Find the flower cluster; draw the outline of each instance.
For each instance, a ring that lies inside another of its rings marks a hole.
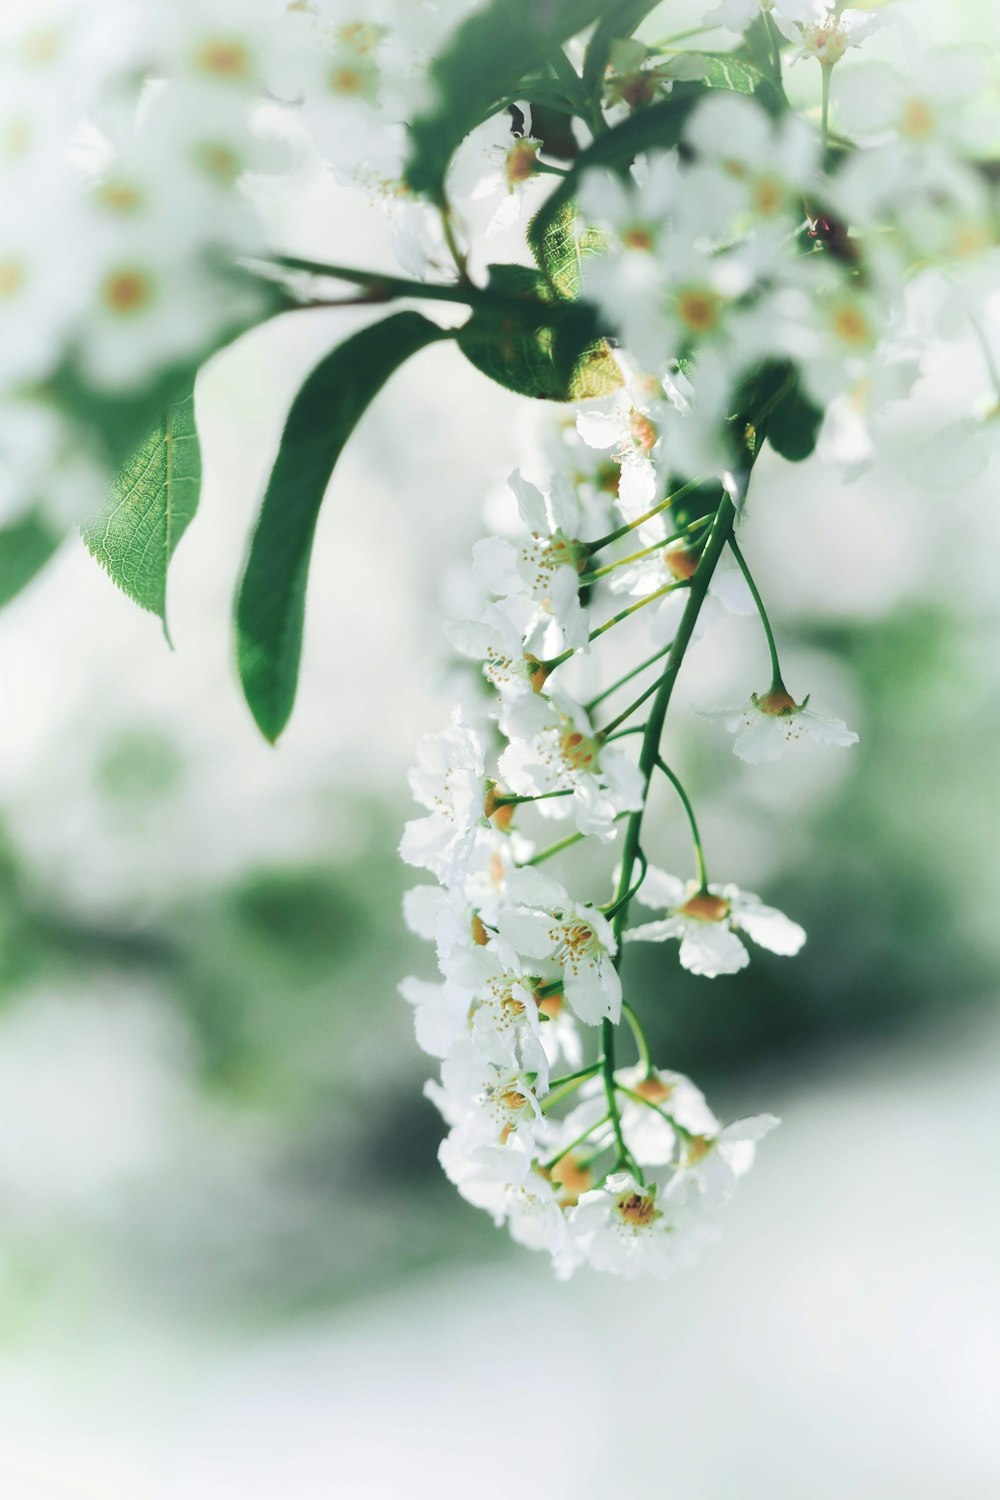
[[[263,247],[263,226],[242,189],[253,174],[271,166],[272,150],[255,120],[273,50],[276,8],[262,0],[159,4],[146,0],[42,0],[5,6],[0,33],[0,186],[5,206],[0,235],[0,515],[41,502],[57,521],[85,516],[103,482],[97,454],[74,416],[83,390],[110,402],[148,390],[177,371],[192,370],[227,334],[256,320],[268,304],[262,287],[234,274],[233,259]]]
[[[665,516],[681,503],[675,495],[628,520],[637,497],[601,493],[587,443],[620,449],[624,468],[632,460],[627,438],[643,420],[623,395],[580,410],[571,478],[557,472],[544,492],[516,472],[509,481],[518,517],[513,533],[483,539],[472,554],[483,603],[477,617],[451,622],[447,635],[459,651],[478,662],[490,694],[487,708],[475,682],[445,731],[422,740],[410,785],[425,814],[406,825],[401,856],[438,879],[409,892],[404,907],[409,927],[436,945],[439,981],[405,980],[420,1045],[441,1062],[441,1079],[427,1088],[450,1130],[440,1152],[443,1167],[465,1198],[490,1212],[521,1244],[549,1251],[561,1276],[584,1264],[625,1274],[665,1274],[690,1262],[713,1232],[711,1218],[752,1162],[755,1142],[775,1121],[768,1115],[722,1128],[690,1080],[654,1069],[621,977],[622,941],[680,938],[680,964],[703,977],[733,973],[750,961],[744,937],[779,954],[794,955],[806,938],[801,928],[749,892],[708,883],[696,824],[684,789],[664,763],[690,814],[700,877],[687,884],[649,865],[637,840],[649,790],[648,753],[656,738],[647,721],[638,758],[620,728],[652,694],[667,695],[674,671],[669,639],[756,604],[734,555],[724,564],[713,541],[729,523],[731,500],[715,492],[712,509],[669,534]],[[638,616],[646,621],[659,672],[634,704],[611,719],[599,706],[637,673],[586,701],[581,693],[608,632]],[[586,842],[608,847],[618,868],[614,894],[601,906],[543,873],[542,864]],[[774,694],[752,699],[757,740],[780,752],[822,720],[803,705],[773,703]],[[636,1035],[642,1061],[635,1067],[616,1066],[613,1034],[623,1016]],[[524,816],[537,818],[536,833],[556,819],[569,831],[541,850],[519,826]],[[629,930],[624,922],[633,897],[665,915]],[[642,453],[652,496],[659,488],[654,442]],[[834,723],[826,737],[845,745],[857,737]],[[636,601],[603,619],[624,588]]]
[[[279,306],[329,304],[331,279],[359,289],[344,302],[437,301],[469,309],[469,323],[388,318],[355,362],[359,390],[330,392],[344,433],[395,366],[385,349],[400,324],[427,343],[448,336],[471,364],[525,395],[567,399],[539,462],[510,477],[517,522],[473,551],[478,608],[447,627],[451,645],[479,667],[445,731],[422,740],[410,784],[425,813],[406,826],[402,858],[436,879],[406,897],[407,923],[436,946],[441,978],[405,982],[421,1045],[442,1064],[430,1091],[450,1128],[440,1159],[462,1193],[567,1273],[577,1267],[663,1273],[691,1261],[772,1117],[722,1127],[690,1080],[655,1067],[627,991],[626,941],[679,940],[679,964],[705,978],[742,970],[752,943],[791,956],[805,940],[800,927],[747,891],[710,881],[694,808],[667,755],[668,710],[689,647],[730,615],[759,617],[771,678],[750,683],[742,706],[702,708],[750,765],[800,753],[801,744],[850,747],[858,735],[787,690],[767,609],[741,546],[750,478],[765,441],[790,462],[816,454],[851,474],[866,465],[917,379],[930,336],[967,337],[984,379],[982,408],[926,424],[911,459],[931,483],[974,477],[996,443],[1000,385],[991,321],[998,260],[995,100],[981,58],[958,49],[923,52],[897,12],[860,13],[819,0],[693,0],[681,42],[710,27],[734,34],[731,55],[647,41],[612,1],[586,38],[562,35],[566,6],[516,7],[521,39],[502,0],[6,0],[0,21],[0,530],[36,506],[57,522],[84,517],[100,496],[121,413],[175,401],[206,357]],[[283,255],[275,183],[292,198],[318,164],[386,209],[403,277]],[[690,824],[696,874],[688,883],[656,867],[642,845],[652,784],[671,786]],[[281,628],[279,675],[297,655],[287,624],[301,615],[302,571],[294,568],[294,600],[273,600],[267,558],[252,579]],[[610,632],[638,644],[627,671],[607,668]],[[786,64],[816,96],[802,112],[788,104]],[[525,219],[529,240],[496,265],[495,246]],[[603,902],[582,879],[601,856],[610,864]],[[640,1060],[622,1068],[614,1036],[624,1020]],[[281,468],[318,479],[323,446]],[[269,642],[254,640],[255,683],[274,665]],[[291,696],[283,674],[261,727]],[[298,418],[286,427],[282,458],[302,436]],[[864,56],[877,32],[893,60]],[[660,915],[630,926],[635,901]]]

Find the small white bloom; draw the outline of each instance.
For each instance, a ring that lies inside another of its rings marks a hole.
[[[792,27],[782,27],[785,34],[798,43],[791,61],[803,58],[814,58],[826,68],[832,68],[841,60],[848,49],[860,47],[870,34],[885,22],[883,17],[852,9],[837,11],[831,10],[821,19],[801,22]]]
[[[616,836],[616,820],[622,812],[637,810],[642,804],[643,777],[620,744],[600,744],[583,709],[563,694],[557,700],[530,694],[504,703],[500,724],[511,741],[499,758],[499,771],[505,785],[516,794],[543,798],[536,804],[542,815],[557,818],[573,815],[580,832],[609,841]]]
[[[566,1001],[580,1020],[594,1026],[607,1017],[617,1022],[621,1013],[622,985],[613,961],[618,946],[611,925],[601,912],[588,905],[573,901],[561,887],[534,871],[519,872],[534,877],[530,886],[522,882],[519,892],[532,899],[532,905],[521,905],[498,912],[497,925],[500,939],[518,954],[526,971],[536,964],[541,966],[540,978],[561,978]]]
[[[735,736],[734,753],[751,765],[780,759],[790,746],[801,740],[832,746],[848,747],[858,742],[858,735],[841,720],[824,718],[808,708],[808,697],[799,705],[784,691],[772,691],[760,696],[754,694],[746,707],[711,711],[702,715],[722,723]]]
[[[460,205],[465,198],[473,202],[501,199],[485,231],[491,237],[516,225],[521,215],[525,187],[537,174],[537,157],[543,143],[530,135],[530,109],[525,103],[517,106],[524,125],[518,130],[510,111],[505,110],[485,121],[468,135],[456,151],[449,173],[448,184],[449,202]]]
[[[807,938],[803,929],[779,911],[763,904],[757,896],[734,885],[711,885],[702,890],[696,881],[686,883],[652,866],[635,897],[648,907],[666,909],[666,917],[630,930],[626,935],[628,941],[659,941],[676,938],[680,940],[680,963],[693,973],[709,978],[737,972],[749,963],[749,955],[741,938],[743,934],[774,953],[790,957],[798,952]]]
[[[474,569],[485,586],[505,601],[504,610],[520,630],[526,651],[548,658],[568,648],[586,649],[588,644],[588,620],[579,600],[579,576],[590,555],[579,534],[584,524],[583,508],[572,486],[562,475],[553,477],[547,497],[516,470],[508,482],[516,497],[520,517],[530,536],[516,542],[493,536],[478,542],[473,550]]]
[[[465,863],[476,842],[476,829],[483,823],[486,792],[484,744],[458,707],[453,710],[449,729],[438,734],[423,736],[417,747],[418,763],[409,776],[414,797],[430,811],[427,817],[408,822],[399,851],[405,862],[429,870],[447,884],[462,880]]]
[[[429,982],[410,976],[402,981],[398,988],[401,995],[413,1006],[416,1038],[421,1049],[430,1055],[439,1058],[445,1058],[456,1044],[467,1035],[470,1000],[468,991],[450,983]]]
[[[617,1172],[608,1177],[600,1188],[584,1193],[567,1217],[571,1237],[592,1267],[632,1279],[645,1273],[664,1278],[695,1263],[704,1244],[716,1237],[714,1230],[696,1221],[688,1211],[677,1215],[674,1184],[640,1184],[630,1172]]]
[[[658,409],[663,400],[662,387],[648,379],[636,375],[610,397],[581,409],[577,414],[576,425],[579,435],[590,448],[611,452],[614,462],[620,465],[618,496],[623,514],[630,522],[651,508],[656,499],[657,483],[654,456],[661,444],[657,423]]]
[[[746,1174],[754,1163],[757,1143],[780,1123],[778,1118],[768,1113],[731,1123],[713,1135],[694,1134],[685,1142],[681,1165],[681,1173],[686,1182],[696,1184],[702,1210],[712,1212],[727,1203],[735,1191],[739,1178]]]
[[[625,1096],[621,1117],[623,1134],[632,1156],[644,1165],[667,1165],[683,1157],[683,1144],[685,1136],[715,1139],[722,1127],[709,1107],[701,1090],[683,1074],[662,1069],[648,1069],[639,1064],[631,1068],[618,1070],[615,1077],[644,1103]]]
[[[506,698],[539,690],[544,680],[544,671],[537,656],[525,652],[522,630],[514,622],[504,604],[489,603],[485,606],[478,619],[448,622],[444,630],[450,643],[462,654],[481,663],[485,678]]]

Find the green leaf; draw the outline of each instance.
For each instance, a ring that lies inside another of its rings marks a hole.
[[[411,155],[407,170],[408,181],[413,190],[440,201],[448,164],[457,145],[474,128],[510,98],[522,97],[520,86],[551,52],[596,20],[606,8],[607,0],[493,0],[483,9],[470,17],[456,30],[446,51],[432,62],[429,75],[436,102],[429,112],[415,120],[410,127]]]
[[[504,308],[479,307],[457,335],[458,347],[476,368],[510,390],[537,399],[575,401],[606,394],[622,383],[608,343],[599,337],[595,310],[589,304],[562,300],[543,272],[518,265],[490,265],[488,288],[509,299]],[[520,312],[510,299],[523,299],[524,311]]]
[[[578,231],[576,206],[570,200],[559,204],[555,215],[547,221],[537,214],[528,225],[527,238],[536,263],[557,295],[563,299],[576,300],[582,293],[582,262],[587,256],[600,253],[605,247],[604,237],[590,226]]]
[[[704,70],[701,77],[710,88],[721,89],[754,97],[772,116],[781,113],[783,108],[781,95],[768,76],[734,52],[714,53],[693,52],[684,55]]]
[[[0,530],[0,607],[6,605],[37,575],[59,547],[62,537],[43,516],[36,512],[29,512]]]
[[[195,422],[193,394],[170,406],[115,477],[104,510],[82,528],[83,539],[91,553],[123,591],[141,607],[157,615],[166,627],[166,593],[168,568],[181,538],[197,511],[201,480],[201,457]]]
[[[395,370],[420,349],[452,333],[407,310],[369,326],[342,343],[310,373],[291,407],[256,527],[236,606],[237,663],[247,703],[262,734],[274,744],[286,725],[294,705],[301,652],[307,581],[314,535],[321,505],[339,456],[365,409]]]
[[[824,414],[802,390],[797,382],[792,390],[782,398],[768,417],[766,429],[767,440],[777,453],[790,462],[801,462],[813,453]]]

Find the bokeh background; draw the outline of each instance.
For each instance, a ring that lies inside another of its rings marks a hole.
[[[723,1115],[770,1109],[783,1116],[702,1267],[666,1285],[581,1277],[566,1286],[456,1197],[434,1159],[440,1122],[420,1094],[426,1067],[395,985],[409,970],[430,976],[430,956],[404,932],[398,903],[411,879],[394,854],[409,804],[404,775],[416,736],[444,721],[455,677],[440,623],[505,477],[537,438],[524,404],[435,347],[396,378],[365,419],[334,481],[317,540],[300,702],[280,749],[263,745],[240,698],[231,661],[230,601],[288,402],[312,362],[363,318],[353,311],[289,317],[214,360],[197,391],[207,473],[201,510],[174,562],[170,606],[174,652],[73,541],[0,619],[0,1489],[11,1500],[294,1500],[543,1493],[554,1500],[661,1493],[675,1500],[992,1500],[1000,1493],[997,1078],[1000,1049],[996,748],[1000,729],[997,462],[960,493],[920,486],[921,413],[981,401],[988,381],[973,342],[940,346],[876,468],[849,486],[814,461],[793,468],[770,454],[756,472],[745,543],[784,643],[789,687],[861,731],[858,749],[745,768],[695,712],[765,686],[766,658],[757,623],[737,619],[696,648],[682,681],[671,744],[699,804],[714,870],[764,894],[808,927],[809,944],[794,963],[759,952],[744,976],[697,982],[657,948],[630,951],[629,978],[662,1062],[695,1075]],[[389,265],[381,220],[318,176],[295,204],[276,205],[290,249]],[[1000,22],[972,3],[926,10],[939,35],[997,47]],[[687,874],[685,829],[667,804],[653,818],[659,862]]]

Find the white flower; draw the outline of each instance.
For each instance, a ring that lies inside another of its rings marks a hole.
[[[799,705],[785,692],[773,690],[761,696],[754,694],[746,707],[711,711],[702,716],[720,721],[735,736],[734,753],[747,763],[756,764],[780,759],[791,745],[801,740],[833,746],[848,747],[858,742],[858,735],[841,720],[824,718],[808,708],[808,697]]]
[[[859,47],[875,29],[884,23],[884,18],[857,10],[848,9],[839,11],[830,10],[822,19],[802,21],[793,27],[782,27],[786,35],[799,43],[791,61],[814,57],[824,68],[831,68],[840,61],[848,49]]]
[[[792,23],[820,19],[828,9],[826,0],[720,0],[713,7],[704,13],[702,23],[705,28],[719,26],[737,32],[744,32],[764,11],[771,12],[784,34]]]
[[[684,540],[678,540],[611,574],[610,585],[613,592],[626,592],[635,596],[646,597],[672,585],[687,582],[694,575],[701,551]],[[730,614],[749,616],[757,611],[745,579],[735,565],[723,559],[713,572],[691,640],[699,640],[703,634]],[[650,639],[655,646],[666,646],[673,641],[686,601],[686,590],[676,588],[645,613]],[[648,529],[654,536],[666,530],[660,517]],[[640,530],[640,539],[652,544],[645,527]]]
[[[498,1064],[489,1060],[473,1038],[454,1044],[442,1064],[442,1085],[446,1095],[458,1106],[464,1138],[485,1146],[496,1145],[504,1147],[515,1134],[532,1151],[534,1143],[533,1127],[542,1118],[536,1083],[544,1093],[548,1078],[539,1079],[522,1068],[513,1050]]]
[[[656,498],[657,480],[653,456],[661,444],[657,425],[658,407],[662,402],[662,386],[636,375],[610,397],[581,409],[577,414],[576,425],[579,435],[589,447],[599,450],[612,450],[612,458],[621,468],[618,490],[619,501],[625,518],[632,521],[652,507]]]
[[[595,1025],[607,1017],[618,1023],[622,996],[621,984],[613,959],[618,947],[610,924],[601,912],[586,904],[573,901],[562,888],[533,870],[518,872],[524,878],[513,895],[529,899],[532,904],[499,911],[497,925],[500,939],[518,954],[526,970],[534,963],[541,964],[541,978],[561,977],[565,998],[576,1016],[586,1024]]]
[[[685,1137],[715,1138],[722,1127],[709,1107],[701,1090],[683,1074],[662,1069],[648,1069],[639,1063],[632,1068],[617,1070],[616,1079],[640,1100],[624,1097],[621,1115],[622,1130],[631,1155],[644,1165],[667,1165],[682,1157]]]
[[[444,1058],[467,1033],[470,1004],[469,992],[456,984],[429,982],[410,976],[402,981],[398,988],[401,995],[413,1006],[416,1038],[422,1050],[434,1057]]]
[[[410,785],[416,800],[431,811],[427,817],[407,822],[399,852],[406,863],[430,870],[446,884],[461,881],[469,854],[475,846],[477,827],[483,822],[486,792],[484,744],[458,707],[452,711],[450,728],[438,734],[423,736],[417,747],[418,765],[410,772]]]
[[[702,164],[722,173],[730,199],[735,186],[741,210],[752,223],[801,218],[803,193],[814,185],[819,162],[819,140],[816,132],[797,116],[789,113],[775,120],[749,96],[713,89],[694,109],[685,127],[685,139]],[[702,174],[698,179],[699,190],[713,190],[712,179]]]
[[[519,516],[531,535],[515,543],[496,536],[479,541],[473,550],[474,568],[482,582],[505,601],[505,611],[520,631],[526,650],[549,658],[568,648],[587,649],[589,621],[579,601],[579,576],[590,554],[579,536],[584,520],[581,503],[569,482],[561,476],[553,477],[547,497],[517,471],[508,480],[517,500]]]
[[[521,630],[513,621],[503,604],[490,603],[486,605],[477,620],[464,620],[449,622],[444,629],[450,643],[465,656],[482,663],[483,674],[504,698],[539,690],[545,679],[545,671],[536,655],[525,652]]]
[[[797,953],[807,938],[803,929],[780,912],[763,904],[757,896],[734,885],[711,885],[702,890],[696,881],[686,883],[652,866],[635,896],[644,906],[666,909],[666,918],[631,929],[626,935],[628,941],[657,941],[680,938],[680,964],[691,972],[708,978],[738,972],[750,961],[741,934],[777,954],[791,956]]]
[[[600,744],[583,709],[564,696],[557,701],[535,695],[516,698],[504,704],[500,725],[511,741],[498,760],[501,779],[515,794],[543,798],[536,804],[542,815],[559,818],[573,814],[579,831],[609,841],[616,836],[616,820],[622,812],[637,810],[642,804],[643,778],[620,744]]]
[[[584,1193],[568,1216],[569,1233],[590,1266],[632,1279],[646,1272],[662,1278],[695,1263],[704,1244],[716,1237],[713,1230],[695,1220],[673,1184],[678,1178],[664,1185],[654,1182],[641,1185],[629,1171],[611,1174],[600,1188]]]
[[[985,58],[970,49],[955,47],[923,52],[916,48],[909,49],[905,73],[877,60],[866,60],[848,71],[837,73],[833,96],[839,125],[861,143],[877,143],[889,135],[908,148],[923,150],[935,145],[963,154],[979,145],[978,132],[969,119],[969,110],[988,80]]]
[[[780,1123],[778,1118],[768,1113],[731,1123],[713,1135],[694,1134],[685,1141],[681,1165],[681,1173],[686,1183],[693,1183],[697,1188],[700,1209],[711,1212],[724,1205],[734,1194],[739,1178],[748,1172],[754,1163],[757,1143]]]
[[[527,104],[522,103],[517,106],[524,123],[518,130],[509,111],[505,110],[485,121],[468,135],[456,151],[449,173],[448,182],[449,202],[460,205],[465,198],[473,202],[501,199],[485,231],[488,238],[515,226],[521,215],[525,187],[537,174],[537,158],[542,142],[530,135],[530,113]]]

